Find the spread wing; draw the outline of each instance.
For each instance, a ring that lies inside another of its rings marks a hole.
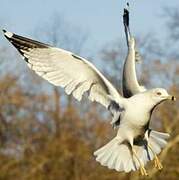
[[[122,99],[123,99],[117,91],[109,81],[88,61],[68,51],[50,46],[18,35],[12,33],[7,31],[3,30],[6,38],[13,44],[23,57],[23,58],[31,69],[37,73],[40,76],[48,81],[54,85],[63,87],[68,95],[71,94],[78,100],[80,101],[83,95],[86,93],[88,97],[91,101],[95,101],[100,103],[107,108],[109,108],[111,104],[115,103],[122,106]]]
[[[134,95],[135,94],[142,92],[146,90],[143,86],[140,86],[138,81],[137,79],[135,63],[140,60],[139,54],[135,49],[135,43],[134,39],[131,35],[129,25],[129,11],[126,9],[124,9],[124,13],[123,18],[124,27],[126,38],[128,49],[128,53],[124,64],[123,71],[123,80],[122,84],[123,90],[123,96],[127,98],[128,98]]]

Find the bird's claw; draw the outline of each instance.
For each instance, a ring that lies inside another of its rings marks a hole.
[[[154,164],[155,168],[159,169],[159,170],[163,169],[163,167],[160,161],[156,155],[154,159]]]
[[[140,172],[142,176],[148,176],[148,174],[145,168],[143,167],[145,166],[141,166],[140,168]]]

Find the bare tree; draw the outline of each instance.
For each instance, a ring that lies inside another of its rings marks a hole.
[[[73,52],[80,55],[83,51],[83,47],[84,48],[88,37],[87,33],[86,33],[80,28],[70,24],[67,20],[65,20],[63,16],[59,14],[55,13],[50,19],[48,22],[41,24],[40,25],[36,27],[35,32],[34,34],[43,42],[45,42],[57,47],[65,49]]]
[[[79,55],[81,55],[85,46],[87,39],[87,34],[82,31],[82,29],[75,27],[67,22],[62,15],[55,13],[50,19],[48,23],[40,24],[35,30],[35,36],[36,36],[41,40],[39,41],[45,42],[56,47],[62,48],[63,49],[68,50]],[[52,92],[54,95],[54,101],[55,105],[54,114],[60,118],[60,113],[59,115],[60,109],[60,104],[59,106],[60,100],[60,94],[63,95],[63,91],[61,90],[57,87],[52,87]],[[68,108],[72,108],[73,99],[72,96],[67,96],[67,106]],[[56,118],[56,129],[58,133],[59,125],[59,119]]]

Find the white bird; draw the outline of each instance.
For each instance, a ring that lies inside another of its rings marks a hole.
[[[142,86],[139,85],[136,72],[135,63],[139,61],[140,59],[140,54],[137,52],[136,54],[135,45],[135,41],[131,34],[129,26],[129,12],[128,8],[125,8],[124,10],[123,19],[124,27],[126,38],[128,50],[128,53],[124,64],[123,71],[123,78],[122,84],[123,96],[127,98],[129,98],[134,95],[138,93],[146,91],[146,88]],[[150,132],[150,137],[151,135],[153,139],[152,140],[153,142],[151,143],[154,148],[153,149],[155,155],[159,154],[160,153],[162,148],[164,148],[164,147],[167,142],[166,143],[166,138],[170,136],[169,135],[168,133],[162,133],[149,129],[149,124],[147,132]],[[155,158],[155,167],[162,169],[163,166],[162,165],[156,155]],[[119,124],[121,122],[115,122],[115,125]],[[162,144],[161,145],[161,140],[164,143]],[[129,8],[129,3],[128,6]]]
[[[155,153],[160,151],[160,147],[167,143],[163,140],[169,137],[162,133],[155,133],[155,131],[151,132],[148,126],[153,109],[160,103],[166,100],[175,100],[174,96],[169,95],[165,89],[158,88],[149,90],[136,94],[129,98],[122,97],[111,83],[107,80],[93,64],[86,60],[70,52],[35,41],[12,33],[5,30],[3,30],[5,36],[18,50],[30,68],[43,78],[47,80],[54,85],[64,87],[66,94],[72,94],[79,102],[85,93],[91,101],[96,101],[100,103],[108,109],[112,113],[113,117],[112,121],[113,125],[120,120],[120,124],[118,124],[118,132],[115,138],[94,153],[97,161],[111,169],[115,169],[118,171],[123,171],[127,172],[139,169],[143,175],[148,175],[144,167],[147,162],[148,161],[156,157]],[[155,143],[156,138],[158,138],[161,146],[157,146]],[[131,48],[134,48],[134,43],[131,43]]]

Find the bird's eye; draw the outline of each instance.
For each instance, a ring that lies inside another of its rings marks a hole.
[[[159,96],[163,93],[160,92],[155,93]]]

